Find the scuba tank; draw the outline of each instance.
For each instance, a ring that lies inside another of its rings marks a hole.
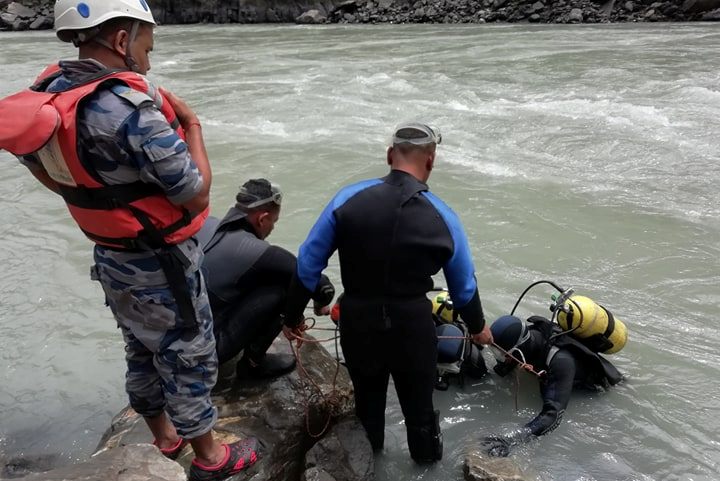
[[[472,343],[469,338],[469,332],[465,324],[453,309],[453,305],[448,292],[443,290],[431,299],[433,316],[435,322],[438,339],[437,379],[435,387],[439,390],[448,390],[450,377],[459,377],[461,386],[464,382],[464,375],[479,379],[487,373],[487,368],[481,353],[481,348]]]
[[[627,326],[604,307],[596,303],[588,297],[577,295],[572,295],[559,307],[556,302],[558,324],[562,329],[568,331],[593,351],[608,354],[616,353],[624,347],[627,341]]]
[[[436,322],[451,324],[458,320],[458,316],[453,309],[453,304],[448,291],[443,290],[431,298],[432,305],[432,309]]]
[[[573,289],[563,289],[551,281],[542,280],[533,283],[522,293],[512,310],[511,314],[513,314],[526,293],[537,284],[549,284],[560,292],[560,296],[552,295],[553,302],[549,307],[553,314],[551,321],[555,322],[563,330],[553,336],[570,335],[594,352],[608,354],[619,352],[626,345],[628,333],[626,325],[618,319],[607,309],[585,296],[575,295]]]

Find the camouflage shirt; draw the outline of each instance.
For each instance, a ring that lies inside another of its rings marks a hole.
[[[125,184],[139,181],[156,184],[162,188],[171,202],[180,205],[195,197],[202,188],[202,177],[190,155],[186,144],[171,127],[158,108],[162,101],[156,88],[148,82],[150,91],[146,94],[135,91],[122,84],[99,89],[88,98],[77,119],[78,150],[83,159],[94,167],[98,175],[109,185]],[[152,253],[127,253],[96,246],[95,258],[118,281],[129,285],[140,284],[158,285],[166,282]],[[62,74],[47,87],[48,92],[60,92],[85,81],[105,67],[96,60],[60,61]],[[190,239],[178,246],[184,251],[195,268],[200,263],[201,252],[194,239]],[[27,157],[20,160],[31,169],[43,167],[37,159]],[[142,266],[142,279],[138,278],[139,271],[131,265]],[[147,102],[151,98],[154,103]]]

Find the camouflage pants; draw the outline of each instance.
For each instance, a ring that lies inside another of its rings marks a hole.
[[[96,249],[92,278],[100,281],[111,309],[124,337],[127,363],[126,388],[132,408],[144,417],[154,417],[166,411],[179,435],[190,440],[210,431],[217,418],[217,411],[211,402],[210,393],[217,379],[217,358],[212,316],[203,277],[198,266],[201,254],[186,271],[186,275],[196,313],[197,323],[192,325],[180,318],[177,307],[164,275],[152,258],[135,259],[122,264],[104,255],[108,251]],[[134,278],[138,283],[127,282]]]

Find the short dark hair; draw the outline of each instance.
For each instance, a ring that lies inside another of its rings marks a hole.
[[[236,207],[246,212],[263,211],[274,211],[280,207],[272,201],[254,208],[248,209],[246,206],[261,199],[268,199],[274,195],[271,182],[266,179],[260,178],[258,179],[250,179],[241,186],[240,190],[236,196]]]
[[[141,26],[143,22],[130,18],[124,17],[117,17],[109,20],[103,23],[99,26],[100,30],[98,34],[103,37],[113,35],[120,30],[125,30],[129,32],[132,28],[133,22],[138,21]]]
[[[435,152],[436,148],[436,143],[431,143],[423,145],[417,145],[406,143],[399,143],[401,144],[396,144],[392,147],[398,150],[401,154],[406,155],[413,152],[419,152],[430,153]]]

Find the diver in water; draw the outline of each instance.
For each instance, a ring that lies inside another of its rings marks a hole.
[[[573,387],[597,389],[617,384],[624,378],[617,369],[606,359],[569,334],[565,333],[555,324],[540,316],[531,316],[527,323],[514,316],[508,315],[499,318],[490,326],[495,344],[503,350],[491,347],[498,362],[493,370],[500,376],[505,376],[514,370],[519,364],[516,359],[526,363],[521,367],[539,374],[540,388],[543,404],[540,413],[522,427],[510,433],[485,437],[483,443],[488,453],[493,456],[508,456],[512,447],[528,441],[534,437],[546,434],[557,428],[568,405]]]

